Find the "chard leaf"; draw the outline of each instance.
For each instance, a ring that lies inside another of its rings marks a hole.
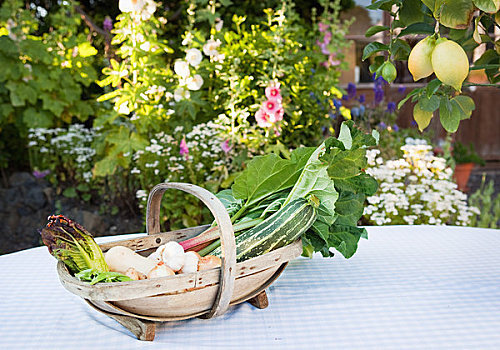
[[[333,247],[343,255],[347,259],[353,256],[357,249],[358,242],[361,237],[366,235],[366,229],[354,226],[334,224],[335,225],[330,226],[330,233],[328,237],[328,244]]]
[[[226,209],[229,215],[230,216],[231,216],[238,211],[241,207],[243,205],[242,200],[234,198],[233,194],[231,189],[225,189],[216,194],[216,196],[222,203]]]
[[[335,181],[335,185],[340,191],[345,192],[361,193],[367,196],[371,196],[376,192],[378,188],[378,184],[376,180],[371,176],[365,173],[359,175],[354,177],[343,179],[338,179]]]
[[[236,178],[232,187],[233,196],[237,199],[245,200],[242,211],[258,203],[269,196],[284,189],[290,188],[294,186],[301,173],[304,166],[314,150],[314,148],[302,147],[293,151],[291,155],[291,159],[283,159],[275,154],[271,154],[264,156],[257,156],[249,162],[246,169]]]
[[[338,215],[337,219],[335,220],[335,224],[341,225],[345,225],[356,226],[358,221],[361,217],[363,213],[364,207],[364,203],[366,196],[361,193],[356,194],[352,192],[341,191],[339,195],[339,199],[336,203],[336,212]]]

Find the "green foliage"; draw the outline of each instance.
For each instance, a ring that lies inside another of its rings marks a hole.
[[[452,156],[456,164],[473,163],[481,165],[485,165],[485,161],[478,155],[474,148],[474,146],[471,142],[468,147],[458,141],[453,144]]]
[[[94,113],[94,102],[85,100],[83,90],[88,87],[98,76],[92,66],[95,49],[87,42],[86,33],[79,31],[81,20],[69,3],[62,4],[57,11],[48,15],[45,19],[52,27],[51,31],[40,35],[38,32],[40,23],[32,10],[24,9],[23,2],[15,0],[3,3],[0,9],[0,60],[3,66],[0,72],[0,130],[12,124],[17,128],[21,137],[25,138],[29,128],[60,126],[64,123],[70,123],[75,119],[83,121]]]
[[[491,0],[465,0],[455,1],[433,0],[379,0],[372,3],[367,9],[387,11],[394,19],[389,27],[373,26],[367,30],[366,35],[370,36],[380,32],[387,32],[390,42],[386,44],[372,42],[364,48],[363,59],[371,59],[370,71],[378,76],[383,76],[388,82],[394,78],[393,71],[385,68],[392,61],[404,61],[408,59],[410,48],[403,39],[408,35],[419,34],[433,35],[437,38],[446,36],[461,45],[465,51],[469,52],[481,45],[488,45],[487,49],[483,55],[473,63],[469,70],[484,69],[490,84],[497,87],[500,80],[500,42],[487,35],[479,35],[479,28],[484,30],[493,26],[500,26],[496,20],[500,15],[500,2]],[[475,107],[474,102],[470,97],[463,95],[457,95],[455,89],[441,83],[438,79],[434,79],[423,87],[412,91],[404,100],[400,102],[399,108],[409,99],[417,103],[414,109],[414,117],[421,131],[427,127],[434,113],[439,114],[442,126],[449,132],[456,132],[461,120],[469,119]],[[374,54],[388,52],[388,60]],[[473,12],[479,9],[479,14],[473,22]],[[464,86],[473,86],[473,83],[465,83]],[[495,46],[494,50],[488,46]],[[397,35],[395,29],[399,31]]]
[[[472,217],[470,225],[476,227],[498,229],[500,224],[500,194],[494,195],[494,183],[492,180],[485,184],[485,175],[483,175],[480,188],[477,191],[470,195],[468,201],[470,206],[480,208],[480,212]]]

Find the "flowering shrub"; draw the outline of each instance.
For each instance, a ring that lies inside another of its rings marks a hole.
[[[58,10],[46,15],[42,20],[52,29],[44,33],[35,7],[25,8],[23,0],[3,1],[0,10],[0,61],[2,65],[0,72],[0,131],[9,127],[9,137],[25,140],[28,128],[52,127],[72,122],[73,118],[83,121],[93,114],[95,102],[87,100],[83,91],[98,77],[93,67],[93,56],[98,52],[87,40],[88,32],[79,32],[81,20],[69,2],[63,2],[58,6]],[[9,159],[18,161],[19,145],[8,147],[0,143],[0,166],[7,167]],[[1,162],[4,157],[8,159]]]
[[[451,168],[447,167],[445,159],[433,155],[431,151],[432,147],[422,140],[407,139],[406,145],[401,148],[404,153],[403,158],[384,162],[378,155],[379,150],[369,150],[367,153],[369,168],[365,171],[376,178],[379,183],[379,189],[375,195],[367,198],[368,204],[364,211],[364,219],[371,224],[377,225],[392,224],[413,225],[417,224],[456,225],[464,226],[468,225],[472,216],[479,213],[478,209],[467,205],[467,195],[457,190],[457,185],[451,181],[452,172]]]
[[[65,190],[64,194],[68,197],[77,197],[77,190],[83,200],[90,200],[91,196],[89,192],[91,187],[95,185],[95,180],[92,179],[92,167],[95,160],[96,150],[91,146],[99,130],[97,129],[89,129],[80,124],[72,124],[67,129],[61,128],[38,128],[29,130],[29,151],[31,164],[34,176],[39,178],[45,177],[54,184],[64,183]]]
[[[154,135],[149,146],[133,154],[134,168],[130,169],[130,174],[139,180],[141,189],[136,192],[136,196],[139,201],[141,207],[145,207],[149,190],[159,182],[183,182],[199,184],[213,192],[218,192],[220,187],[232,172],[232,160],[233,148],[227,140],[222,139],[219,135],[220,125],[210,122],[196,125],[191,131],[186,133],[185,127],[177,126],[172,134],[161,132]],[[180,191],[173,190],[165,192],[163,202],[163,221],[169,219],[170,229],[176,229],[185,226],[193,226],[211,217],[207,209],[193,196]]]

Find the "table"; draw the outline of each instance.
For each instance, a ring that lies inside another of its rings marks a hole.
[[[56,270],[56,260],[42,247],[0,256],[0,349],[151,349],[202,349],[206,348],[229,349],[333,349],[500,349],[500,230],[428,226],[388,226],[384,227],[368,227],[369,240],[361,240],[356,255],[347,261],[339,254],[332,258],[300,258],[290,263],[281,277],[268,290],[269,308],[261,310],[245,303],[232,307],[225,315],[211,320],[195,319],[160,324],[154,342],[141,342],[117,322],[90,308],[83,300],[64,289],[59,282]],[[127,237],[106,237],[107,242]]]

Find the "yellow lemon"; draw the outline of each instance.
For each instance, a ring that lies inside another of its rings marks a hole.
[[[445,41],[438,42],[433,51],[431,57],[432,66],[437,77],[440,81],[455,88],[457,91],[461,91],[461,87],[463,82],[467,77],[469,73],[469,61],[465,52],[461,46],[455,42],[450,40],[443,40]]]
[[[431,61],[431,55],[435,46],[435,39],[430,36],[417,43],[410,53],[408,61],[408,68],[414,79],[416,81],[421,79],[427,77],[433,73],[433,67]]]

